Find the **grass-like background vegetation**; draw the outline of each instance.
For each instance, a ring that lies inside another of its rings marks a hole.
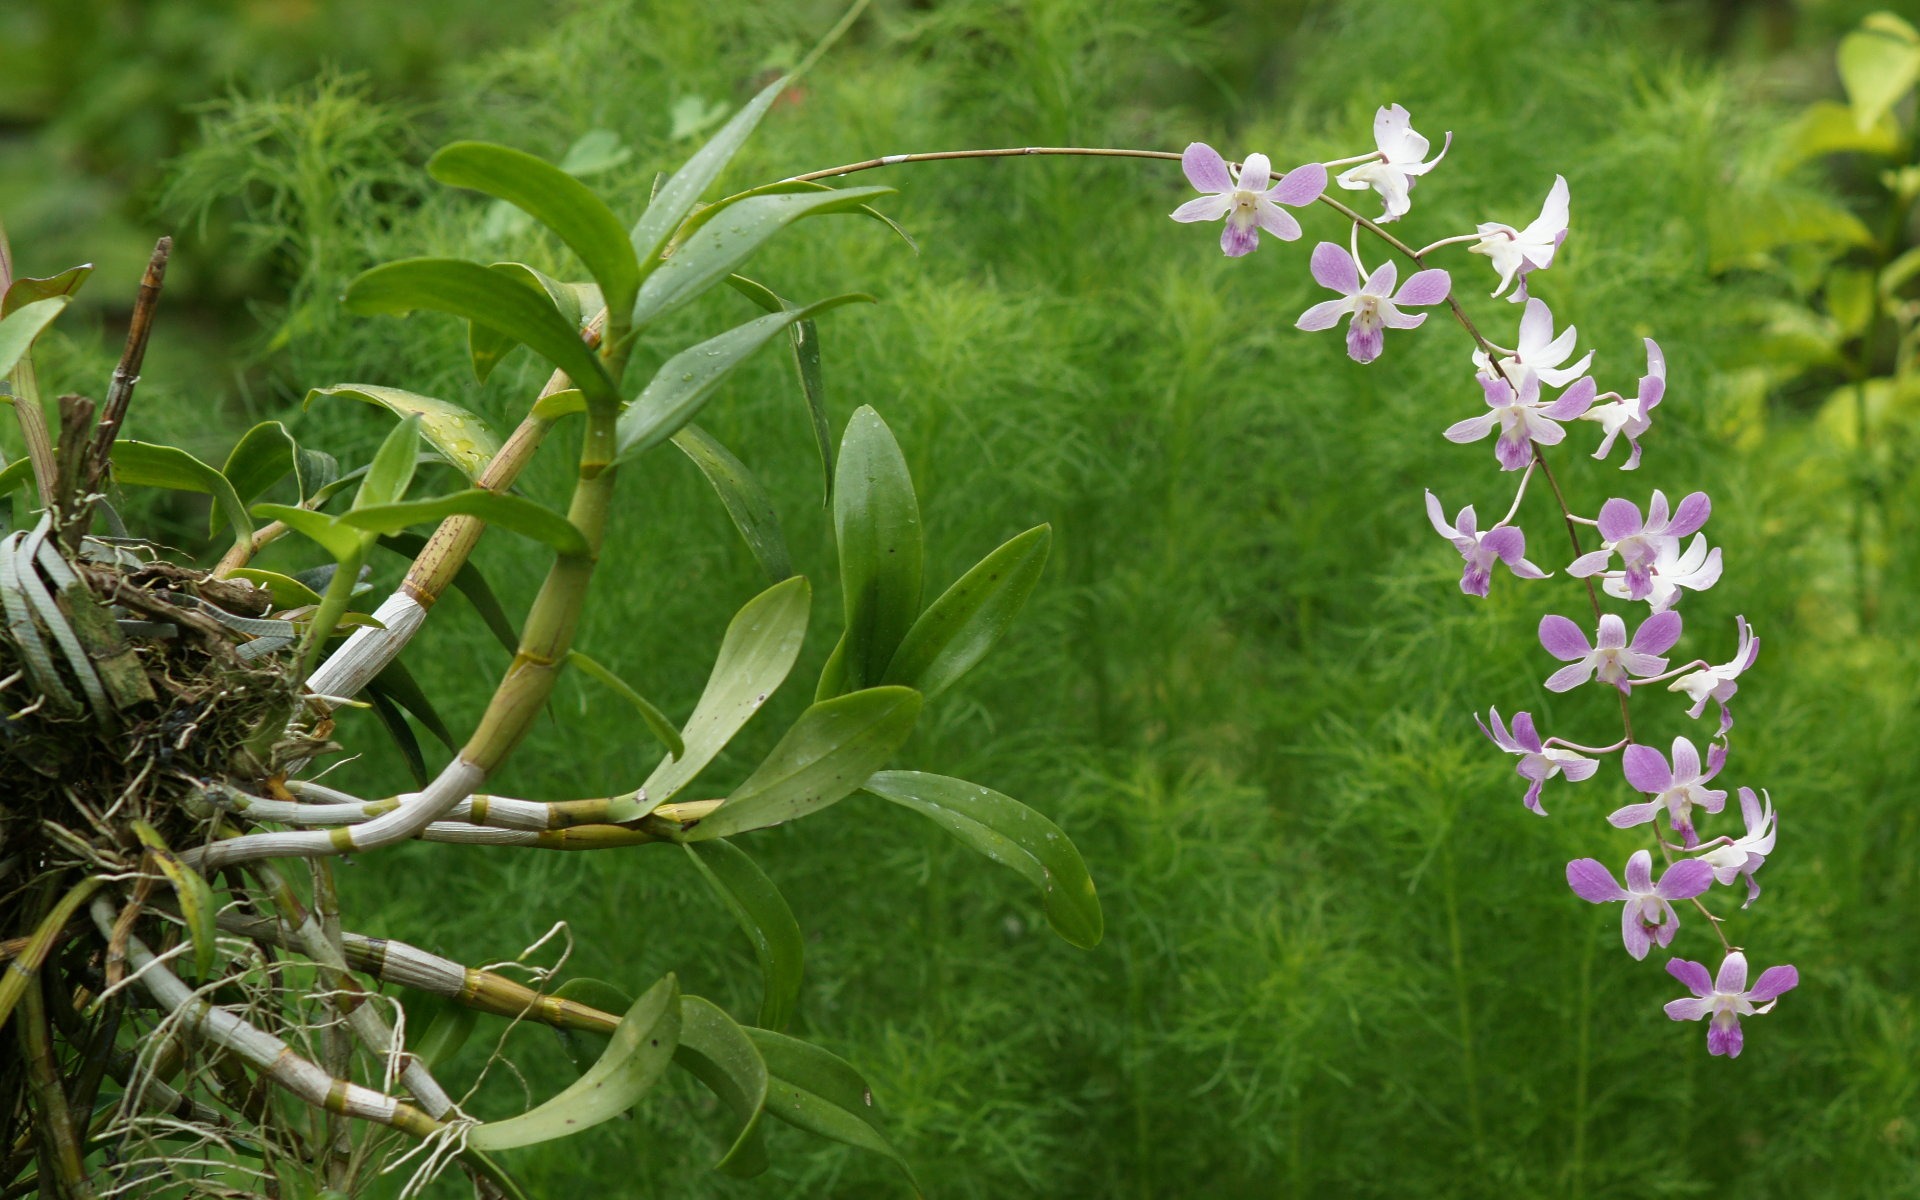
[[[1497,513],[1510,495],[1485,446],[1451,447],[1438,431],[1479,406],[1462,334],[1439,318],[1358,369],[1333,335],[1297,334],[1311,241],[1345,236],[1329,215],[1307,213],[1308,240],[1236,262],[1164,215],[1189,192],[1171,165],[1032,160],[907,167],[887,177],[918,254],[869,221],[814,220],[751,269],[789,297],[871,290],[881,304],[833,312],[822,325],[835,426],[860,403],[878,407],[906,448],[922,498],[931,588],[1026,526],[1052,521],[1056,552],[1023,623],[985,665],[930,708],[904,759],[994,786],[1051,814],[1081,845],[1106,902],[1107,941],[1083,954],[1053,938],[1025,886],[895,809],[862,799],[751,840],[809,937],[800,1029],[857,1062],[935,1196],[1888,1196],[1917,1194],[1915,668],[1912,580],[1897,549],[1872,631],[1851,617],[1842,442],[1765,393],[1741,317],[1769,280],[1712,269],[1715,237],[1779,121],[1776,69],[1821,89],[1820,55],[1715,60],[1697,50],[1741,21],[1702,6],[1478,0],[1305,5],[961,1],[881,6],[770,119],[727,178],[742,185],[879,153],[1018,143],[1178,147],[1194,137],[1290,163],[1363,151],[1374,106],[1397,100],[1455,150],[1415,194],[1414,238],[1530,217],[1556,171],[1572,184],[1574,237],[1534,289],[1597,350],[1602,387],[1630,387],[1648,334],[1667,349],[1672,385],[1637,475],[1564,453],[1556,459],[1578,510],[1611,496],[1709,489],[1727,577],[1686,604],[1684,652],[1724,660],[1740,612],[1767,643],[1741,690],[1728,783],[1771,787],[1783,824],[1761,900],[1733,929],[1759,963],[1797,962],[1804,980],[1729,1063],[1658,1011],[1677,985],[1620,952],[1616,913],[1579,902],[1561,880],[1568,857],[1622,861],[1639,838],[1604,825],[1626,784],[1550,785],[1544,821],[1469,717],[1491,703],[1611,741],[1607,697],[1546,695],[1534,623],[1584,604],[1567,579],[1462,598],[1456,556],[1424,523],[1421,488]],[[239,399],[221,363],[155,359],[131,427],[216,453],[246,416],[280,415],[305,387],[359,379],[459,398],[509,427],[546,372],[522,354],[477,388],[453,321],[348,318],[331,301],[353,272],[388,257],[438,253],[567,267],[562,248],[531,232],[485,242],[482,203],[425,180],[424,150],[451,137],[492,138],[556,158],[585,129],[613,129],[635,157],[597,181],[629,213],[696,139],[669,137],[676,102],[735,103],[833,19],[826,5],[588,1],[436,67],[426,98],[387,77],[241,87],[210,110],[158,203],[200,255],[261,300],[262,352]],[[665,971],[737,1008],[756,993],[750,950],[676,854],[559,855],[411,845],[361,860],[341,880],[358,925],[474,961],[509,958],[565,916],[577,972],[638,988]],[[581,644],[678,716],[696,697],[727,615],[759,586],[753,563],[695,471],[664,453],[631,471]],[[776,1129],[772,1175],[742,1184],[708,1173],[721,1123],[693,1088],[670,1089],[624,1123],[512,1159],[538,1195],[895,1195],[886,1164]],[[802,571],[816,581],[816,630],[794,680],[714,774],[738,779],[803,703],[834,629],[830,533],[804,413],[785,362],[767,353],[702,418],[769,482]],[[656,751],[624,706],[570,682],[497,790],[555,799],[632,786]],[[456,599],[407,657],[456,727],[473,718],[505,655]],[[349,720],[348,786],[389,790],[401,771],[371,719]],[[381,435],[372,411],[314,409],[299,428],[350,460]],[[1517,321],[1479,258],[1444,261],[1496,341]],[[491,538],[479,561],[514,609],[532,593],[541,556]],[[507,1044],[537,1095],[566,1077],[550,1034],[530,1028]],[[657,358],[746,309],[724,294],[647,338]],[[1566,561],[1544,494],[1523,511],[1538,562]],[[1687,731],[1677,701],[1656,693],[1636,706],[1650,741]],[[65,338],[42,369],[59,381],[97,363],[85,337]],[[1674,949],[1713,961],[1718,947],[1694,919]],[[551,466],[525,486],[550,501],[562,479]],[[495,1073],[494,1106],[520,1103],[509,1075]],[[20,244],[23,270],[60,268]]]

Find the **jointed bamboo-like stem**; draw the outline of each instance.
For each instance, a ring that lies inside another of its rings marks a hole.
[[[40,1145],[41,1179],[58,1185],[46,1194],[58,1200],[93,1200],[97,1194],[88,1177],[81,1145],[82,1132],[76,1128],[53,1049],[44,996],[44,980],[35,975],[28,983],[20,1000],[21,1013],[15,1027],[36,1107],[35,1117]]]
[[[128,955],[146,992],[169,1013],[179,1016],[184,1033],[213,1043],[262,1072],[263,1076],[315,1108],[373,1122],[423,1138],[445,1127],[421,1110],[387,1095],[335,1077],[293,1051],[283,1040],[258,1028],[232,1012],[203,1000],[171,971],[136,937],[128,938]],[[104,935],[112,930],[116,914],[112,903],[102,896],[92,903],[91,916]]]

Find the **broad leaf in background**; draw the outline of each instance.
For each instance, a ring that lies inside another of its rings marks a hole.
[[[615,823],[636,819],[671,798],[698,775],[754,715],[787,675],[800,650],[808,622],[811,588],[804,576],[795,576],[771,587],[747,603],[730,622],[703,693],[683,728],[684,754],[661,762],[646,780],[635,799],[608,812],[608,820]]]
[[[612,690],[634,707],[651,733],[671,755],[676,757],[684,753],[685,746],[680,733],[659,709],[607,667],[577,650],[568,650],[567,663]]]
[[[382,693],[410,714],[450,751],[457,750],[458,744],[451,731],[438,714],[429,697],[409,669],[396,657],[384,667],[367,686]]]
[[[623,1013],[632,1006],[633,997],[623,989],[607,981],[589,977],[575,977],[559,985],[552,993],[554,997],[585,1005],[607,1013]],[[611,1040],[612,1034],[553,1026],[553,1030],[577,1072],[584,1073],[604,1054]]]
[[[288,475],[299,473],[300,465],[297,444],[282,422],[266,421],[257,424],[248,430],[233,447],[221,469],[241,503],[249,504]],[[225,514],[215,505],[212,532],[217,533]]]
[[[1858,130],[1867,131],[1920,79],[1920,31],[1892,13],[1882,12],[1869,15],[1858,29],[1843,37],[1838,52],[1839,72],[1853,110]]]
[[[8,284],[0,301],[0,320],[30,303],[57,297],[72,297],[94,270],[92,264],[81,264],[49,277],[19,277]]]
[[[770,1081],[766,1064],[747,1032],[718,1006],[698,996],[681,997],[682,1020],[680,1041],[674,1061],[705,1084],[734,1114],[739,1123],[737,1134],[714,1170],[737,1177],[751,1177],[762,1173],[769,1166],[759,1123],[767,1101]]]
[[[671,1061],[678,1044],[681,1016],[680,998],[676,978],[670,973],[643,994],[624,1014],[604,1053],[580,1078],[554,1098],[515,1118],[473,1126],[468,1135],[468,1145],[483,1151],[521,1147],[573,1134],[601,1123],[629,1109],[655,1083]]]
[[[630,241],[643,272],[653,271],[665,246],[688,213],[745,142],[789,81],[784,77],[765,87],[660,187],[630,234]]]
[[[815,1045],[771,1031],[751,1028],[746,1031],[765,1062],[770,1079],[766,1112],[800,1129],[886,1157],[899,1167],[917,1192],[920,1188],[909,1165],[886,1137],[875,1114],[872,1091],[857,1070],[841,1058]]]
[[[225,577],[244,579],[267,590],[276,609],[292,609],[319,604],[321,596],[301,580],[273,571],[251,567],[241,567],[228,570]]]
[[[978,662],[1011,625],[1039,579],[1048,557],[1051,537],[1050,526],[1041,525],[1012,538],[974,566],[924,611],[906,634],[885,673],[882,682],[913,687],[929,698],[937,695]]]
[[[821,699],[878,683],[920,610],[922,591],[922,533],[917,502],[906,461],[888,426],[870,406],[863,406],[854,413],[843,437],[836,472],[834,511],[845,619],[843,639],[823,676],[818,694]]]
[[[794,322],[789,328],[789,340],[821,463],[823,476],[823,504],[830,503],[833,482],[834,452],[830,425],[826,411],[820,344],[816,324],[810,319]],[[768,312],[788,311],[797,307],[759,283],[734,273],[728,277],[728,284]]]
[[[347,383],[309,390],[302,406],[309,409],[317,397],[336,396],[355,399],[386,409],[401,418],[416,417],[423,439],[470,480],[476,479],[501,449],[501,439],[482,417],[452,402],[399,389],[365,384]]]
[[[491,263],[490,269],[530,287],[548,297],[565,320],[577,329],[582,327],[583,315],[580,295],[574,286],[563,283],[524,263],[508,261]],[[516,338],[475,322],[469,322],[469,347],[476,378],[484,383],[502,359],[521,344]],[[593,312],[602,306],[595,303]]]
[[[1066,941],[1085,950],[1095,947],[1103,935],[1103,916],[1095,889],[1082,857],[1064,832],[1040,813],[997,792],[963,780],[920,772],[893,771],[876,773],[862,785],[865,791],[925,815],[972,849],[1020,873],[1040,890],[1049,922]]]
[[[405,1005],[410,1029],[414,1030],[407,1039],[406,1048],[431,1069],[448,1062],[466,1042],[478,1022],[479,1011],[423,991],[406,988]],[[623,1011],[626,1006],[623,1002],[617,1011]]]
[[[792,1017],[803,974],[804,948],[800,928],[778,888],[743,850],[724,839],[685,845],[685,849],[711,889],[724,902],[754,947],[762,972],[764,988],[757,1024],[773,1030],[784,1029]]]
[[[376,534],[391,533],[416,524],[437,522],[449,516],[464,514],[544,543],[563,555],[584,556],[589,550],[584,536],[564,515],[520,497],[478,488],[429,499],[381,504],[353,509],[339,519],[346,526]]]
[[[225,475],[181,449],[122,438],[114,444],[111,462],[113,477],[122,485],[148,486],[210,495],[241,537],[251,537],[253,526],[246,507]]]
[[[773,583],[794,575],[790,554],[772,500],[757,476],[715,438],[691,422],[674,434],[671,441],[700,469],[714,489],[752,554]]]
[[[45,328],[56,318],[69,302],[68,296],[59,295],[25,304],[0,321],[0,376],[6,376],[25,357],[33,342]]]
[[[870,774],[879,769],[911,733],[921,707],[921,695],[904,687],[876,687],[817,703],[804,712],[754,773],[715,810],[686,833],[688,841],[703,841],[788,822],[830,806],[860,787]]]

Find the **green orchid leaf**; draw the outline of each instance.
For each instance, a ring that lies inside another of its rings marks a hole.
[[[703,1082],[734,1114],[740,1126],[726,1153],[713,1169],[725,1174],[746,1179],[764,1172],[769,1165],[759,1124],[766,1104],[770,1084],[767,1066],[749,1035],[718,1006],[700,997],[682,996],[680,1042],[673,1061]]]
[[[662,251],[689,212],[738,151],[788,83],[784,77],[765,87],[659,188],[630,234],[630,242],[643,272],[654,270]]]
[[[121,439],[114,443],[111,458],[112,473],[116,481],[123,485],[155,487],[210,495],[240,536],[251,537],[253,526],[246,507],[224,474],[178,447]]]
[[[0,378],[8,375],[27,354],[36,338],[64,309],[70,301],[67,296],[62,295],[34,301],[23,305],[0,321]]]
[[[592,400],[610,405],[619,404],[618,392],[594,353],[548,298],[478,263],[450,259],[416,258],[386,264],[365,272],[349,285],[344,299],[349,309],[361,314],[403,313],[418,309],[440,310],[481,324],[524,342],[562,371]]]
[[[559,985],[551,994],[557,998],[582,1004],[608,1013],[625,1012],[633,1005],[633,997],[623,989],[607,981],[589,977],[575,977]],[[577,1072],[583,1074],[604,1054],[611,1041],[612,1034],[553,1026],[554,1031],[565,1053]]]
[[[413,717],[450,751],[457,751],[459,745],[452,732],[436,711],[428,695],[405,665],[397,658],[388,663],[375,677],[373,682],[391,699]]]
[[[294,531],[317,543],[338,561],[346,561],[363,553],[363,533],[333,517],[312,510],[280,504],[255,504],[251,510],[254,515],[282,522]]]
[[[771,498],[758,478],[718,440],[690,422],[672,437],[672,442],[700,469],[714,489],[752,554],[773,583],[794,575],[791,558]]]
[[[753,946],[762,972],[764,993],[756,1023],[768,1029],[784,1029],[793,1015],[803,974],[804,947],[801,932],[789,906],[775,885],[744,851],[724,839],[686,844],[685,849],[714,893],[725,904]]]
[[[558,281],[525,263],[507,261],[490,263],[490,269],[546,295],[566,322],[578,330],[583,326],[583,310],[580,290],[574,286]],[[477,380],[485,382],[499,362],[521,344],[517,338],[474,322],[469,322],[469,347]],[[597,311],[602,306],[597,302],[587,312]],[[597,294],[599,288],[588,285]]]
[[[577,389],[565,389],[537,399],[532,406],[531,414],[538,419],[551,422],[569,416],[586,412],[585,396]]]
[[[418,459],[420,418],[416,415],[409,415],[387,434],[371,461],[351,504],[352,509],[374,508],[393,504],[402,501],[415,473]]]
[[[202,979],[208,978],[216,960],[218,930],[216,920],[218,909],[211,888],[199,873],[184,863],[168,846],[158,831],[146,821],[136,818],[129,822],[130,827],[174,888],[193,948],[196,976]]]
[[[832,688],[824,676],[819,698],[878,684],[920,610],[922,591],[922,535],[918,506],[905,458],[887,425],[871,407],[863,406],[852,415],[843,438],[836,473],[834,512],[845,616],[844,646],[836,652],[841,677]]]
[[[609,813],[608,820],[617,823],[642,817],[690,783],[746,724],[784,680],[798,654],[807,628],[811,596],[810,583],[797,575],[767,589],[746,604],[730,622],[703,693],[683,728],[684,754],[662,761],[643,784],[637,799]]]
[[[518,649],[518,634],[514,625],[488,582],[476,566],[470,560],[463,563],[454,576],[452,584],[472,605],[490,631],[510,654]],[[417,559],[427,546],[429,540],[421,535],[405,532],[381,534],[378,544],[411,561]]]
[[[228,480],[241,504],[250,503],[287,476],[299,470],[299,454],[297,444],[282,422],[266,421],[255,425],[235,444],[221,470]],[[218,533],[226,518],[223,510],[216,505],[212,511],[210,533]]]
[[[866,295],[850,294],[824,300],[803,308],[760,317],[679,352],[662,365],[640,394],[619,417],[617,461],[627,461],[666,440],[693,418],[729,373],[794,322],[849,302],[873,300]]]
[[[792,821],[834,804],[857,789],[886,762],[911,733],[922,705],[920,694],[904,687],[877,687],[816,703],[803,713],[757,770],[716,809],[685,834],[689,841],[704,841]]]
[[[435,498],[354,509],[339,518],[344,525],[372,533],[391,533],[418,524],[436,522],[453,515],[468,515],[544,543],[563,555],[584,556],[590,551],[584,536],[564,515],[525,498],[479,489],[473,489]]]
[[[1863,22],[1862,27],[1846,35],[1840,42],[1837,58],[1840,77],[1853,111],[1858,130],[1870,130],[1920,79],[1920,32],[1891,13],[1878,13]]]
[[[1039,579],[1048,558],[1051,538],[1050,526],[1041,525],[1009,540],[968,571],[922,613],[906,634],[885,673],[883,682],[911,687],[930,698],[943,691],[981,659],[1012,624]]]
[[[362,691],[374,714],[395,745],[416,787],[425,788],[430,778],[424,752],[403,711],[376,683],[369,683]]]
[[[892,771],[876,773],[862,785],[865,791],[925,815],[970,848],[1018,872],[1040,890],[1050,925],[1069,943],[1090,950],[1102,939],[1103,913],[1084,860],[1065,833],[1043,815],[1002,794],[962,780],[922,772]]]
[[[682,225],[676,236],[683,242],[702,226],[724,213],[729,206],[745,199],[762,196],[786,194],[815,194],[842,190],[818,181],[786,180],[758,186],[729,196],[696,211]],[[917,253],[918,245],[902,226],[871,205],[862,204],[839,211],[853,212],[872,218],[888,228]]]
[[[685,745],[680,733],[659,709],[607,667],[577,650],[570,650],[567,656],[568,663],[615,692],[634,707],[651,733],[672,756],[677,757],[685,753]]]
[[[829,419],[826,412],[824,382],[817,326],[811,319],[803,319],[788,327],[789,341],[814,434],[823,474],[823,503],[831,503],[834,463],[834,450]],[[728,278],[728,284],[769,312],[789,311],[797,307],[755,281],[733,273]]]
[[[245,579],[268,591],[275,609],[293,609],[320,604],[321,596],[306,584],[288,575],[253,567],[229,568],[224,577]]]
[[[655,1083],[672,1060],[679,1041],[681,1009],[677,980],[670,973],[637,999],[622,1018],[605,1052],[580,1078],[554,1098],[515,1118],[473,1126],[468,1135],[468,1145],[483,1151],[513,1148],[549,1141],[590,1128],[628,1110]]]
[[[482,417],[452,402],[399,389],[375,385],[347,383],[309,390],[302,406],[309,409],[317,397],[339,396],[383,407],[400,418],[417,417],[421,435],[429,445],[470,480],[476,480],[501,449],[501,438]]]
[[[724,278],[785,227],[801,218],[856,209],[869,199],[893,192],[889,187],[861,187],[814,194],[785,194],[754,196],[728,204],[679,245],[643,282],[633,307],[632,328],[639,329],[699,295]]]
[[[91,264],[81,264],[49,277],[20,277],[13,280],[0,298],[0,320],[28,304],[57,297],[72,297],[95,269]]]
[[[770,1077],[766,1112],[791,1126],[886,1157],[900,1168],[917,1192],[921,1189],[908,1164],[886,1136],[875,1114],[871,1089],[857,1070],[843,1059],[815,1045],[776,1032],[749,1028],[746,1032],[762,1056]]]
[[[468,1039],[478,1022],[479,1011],[425,992],[408,988],[405,1000],[409,1018],[409,1028],[419,1028],[420,1032],[409,1039],[406,1048],[432,1070],[450,1061]]]
[[[572,249],[599,284],[610,305],[623,311],[630,306],[640,278],[638,259],[624,225],[593,191],[567,172],[535,156],[505,146],[470,141],[453,143],[437,152],[426,165],[430,174],[444,184],[476,190],[513,204],[547,227]]]

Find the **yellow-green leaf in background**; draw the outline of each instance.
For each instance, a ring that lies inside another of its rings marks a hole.
[[[1920,31],[1892,13],[1882,12],[1869,15],[1860,28],[1843,37],[1838,52],[1838,69],[1859,129],[1868,130],[1920,80]]]
[[[196,975],[204,980],[212,969],[217,948],[216,907],[211,889],[202,876],[180,860],[154,828],[144,820],[135,818],[128,824],[173,886],[193,945]]]
[[[402,419],[417,415],[421,435],[447,461],[472,480],[477,478],[501,448],[501,439],[482,417],[452,402],[399,389],[368,384],[348,383],[309,390],[302,407],[309,407],[318,396],[340,396],[384,407]]]

